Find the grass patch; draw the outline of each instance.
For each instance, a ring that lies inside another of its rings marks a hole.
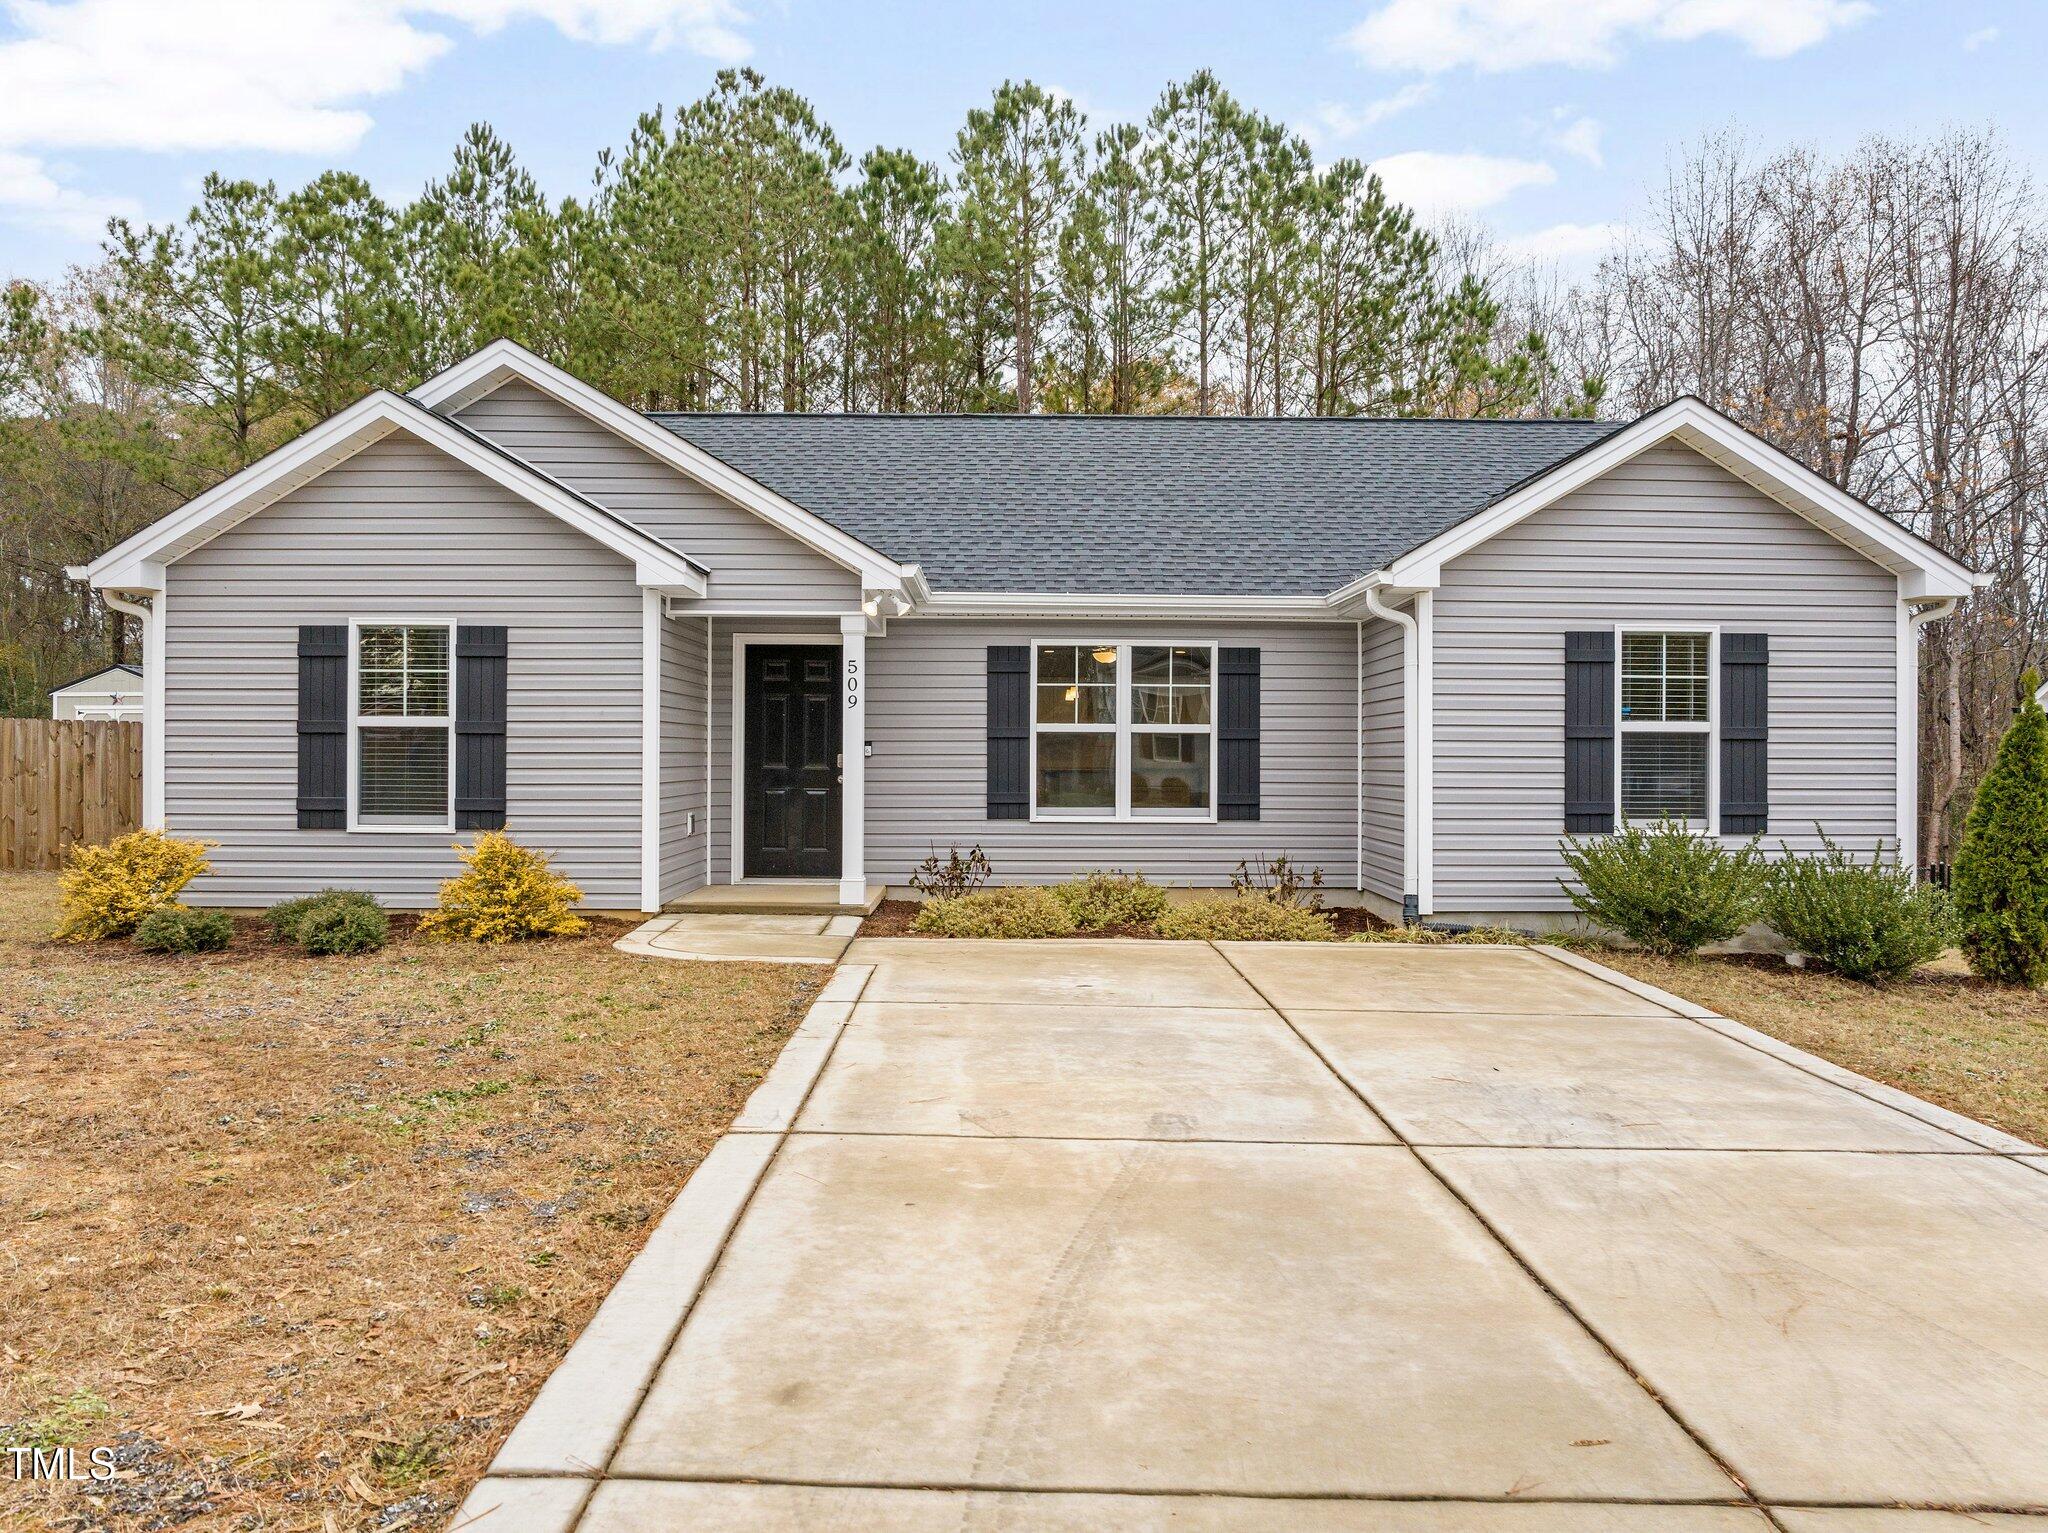
[[[1831,1061],[2041,1145],[2048,1145],[2048,994],[1999,985],[1966,975],[1925,969],[1882,989],[1817,971],[1792,969],[1776,958],[1732,956],[1669,960],[1638,952],[1588,948],[1594,959]]]
[[[394,916],[389,947],[318,959],[269,941],[261,921],[240,916],[228,950],[156,959],[125,944],[56,944],[53,876],[0,874],[0,1249],[0,1305],[9,1365],[0,1371],[0,1428],[23,1439],[132,1444],[137,1476],[119,1492],[139,1528],[198,1484],[209,1509],[183,1527],[377,1528],[384,1506],[421,1528],[443,1523],[685,1180],[766,1070],[818,984],[815,972],[781,966],[658,962],[611,950],[624,924],[595,917],[588,935],[501,947],[418,940],[411,918]],[[10,1485],[8,1509],[28,1526],[104,1524],[108,1511],[68,1484]]]

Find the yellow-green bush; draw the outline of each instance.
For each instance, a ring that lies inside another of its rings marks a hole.
[[[1150,924],[1167,908],[1167,895],[1163,889],[1148,882],[1141,874],[1096,871],[1055,886],[1051,891],[1070,911],[1078,928],[1089,930]]]
[[[1034,938],[1067,936],[1076,930],[1076,920],[1066,904],[1047,888],[1017,887],[926,901],[912,922],[912,930],[932,935],[962,938]]]
[[[1464,931],[1452,932],[1415,925],[1379,927],[1354,933],[1347,940],[1355,942],[1429,945],[1472,944],[1495,945],[1528,945],[1532,939],[1525,933],[1506,927],[1475,927]]]
[[[575,935],[588,925],[572,908],[583,899],[580,887],[552,870],[546,853],[519,845],[501,830],[480,832],[473,849],[456,848],[465,866],[464,873],[441,884],[438,907],[422,916],[419,928],[421,935],[464,938],[487,943],[502,943],[539,937]]]
[[[177,896],[195,876],[211,871],[205,854],[215,843],[179,839],[159,830],[138,830],[104,845],[72,847],[60,876],[60,921],[54,935],[62,940],[89,941],[128,935],[151,913],[178,905]]]
[[[1255,896],[1201,899],[1169,907],[1155,924],[1160,937],[1184,940],[1244,941],[1328,941],[1336,937],[1332,920],[1328,914]]]

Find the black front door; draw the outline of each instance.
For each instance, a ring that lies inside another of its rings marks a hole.
[[[749,646],[745,651],[744,876],[837,878],[841,864],[841,761],[842,720],[838,687],[839,649],[819,646]]]

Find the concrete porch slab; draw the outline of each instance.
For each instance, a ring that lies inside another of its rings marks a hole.
[[[938,1490],[613,1481],[598,1488],[580,1533],[667,1533],[676,1529],[717,1529],[724,1533],[786,1533],[790,1530],[861,1529],[876,1533],[961,1533],[961,1529],[1001,1529],[1008,1533],[1389,1533],[1764,1533],[1768,1526],[1758,1512],[1736,1508],[1360,1501],[1004,1492],[950,1492]]]
[[[871,915],[886,896],[886,884],[866,884],[863,900],[852,905],[840,902],[836,881],[745,880],[728,884],[708,884],[662,906],[664,913],[796,914],[810,913]]]
[[[621,950],[649,956],[701,961],[740,961],[817,964],[836,964],[859,928],[859,916],[828,913],[804,914],[748,914],[725,912],[666,915],[652,918],[613,945]]]
[[[2041,1427],[2048,1418],[2048,1180],[1996,1156],[1460,1149],[1420,1151],[1578,1313],[1584,1314],[1765,1501],[2048,1508],[2048,1459]]]
[[[1560,964],[1531,948],[1460,946],[1449,960],[1445,948],[1384,943],[1220,943],[1217,948],[1278,1008],[1544,1014],[1580,1016],[1666,1014],[1664,1009],[1603,980]]]
[[[796,1125],[799,1132],[960,1134],[991,1136],[1392,1143],[1392,1136],[1288,1029],[1264,1009],[1006,1006],[884,1003],[859,1006]]]
[[[1257,994],[1208,943],[1085,939],[1022,941],[861,937],[850,946],[845,961],[876,966],[862,999],[873,1002],[908,1002],[1257,1008],[1261,1003]]]
[[[1403,1149],[1338,1145],[1137,1143],[797,1136],[786,1140],[630,1427],[609,1472],[620,1479],[738,1479],[993,1489],[1124,1490],[1323,1496],[1733,1498],[1734,1485]]]
[[[1327,1060],[1410,1140],[1430,1144],[1790,1150],[1873,1150],[1984,1153],[1977,1145],[1753,1051],[1690,1020],[1670,1016],[1588,1017],[1300,1010],[1289,1015]]]

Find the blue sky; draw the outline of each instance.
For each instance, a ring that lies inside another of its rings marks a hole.
[[[1274,6],[1189,0],[980,5],[757,0],[0,0],[0,273],[43,278],[92,255],[106,213],[161,220],[182,214],[207,169],[297,184],[328,165],[358,170],[395,201],[441,172],[466,124],[488,119],[553,195],[583,192],[599,148],[622,141],[639,110],[696,96],[722,64],[746,62],[809,96],[855,155],[880,142],[943,161],[962,116],[1005,77],[1033,79],[1068,92],[1099,122],[1143,115],[1166,81],[1209,66],[1239,98],[1308,132],[1323,158],[1351,153],[1380,165],[1392,189],[1425,207],[1482,221],[1512,245],[1583,264],[1636,212],[1674,149],[1706,132],[1733,127],[1762,149],[1798,141],[1838,151],[1871,131],[1913,135],[1952,125],[1992,125],[2036,174],[2048,168],[2048,124],[2037,71],[2048,54],[2048,5],[2038,0],[1348,0]]]

